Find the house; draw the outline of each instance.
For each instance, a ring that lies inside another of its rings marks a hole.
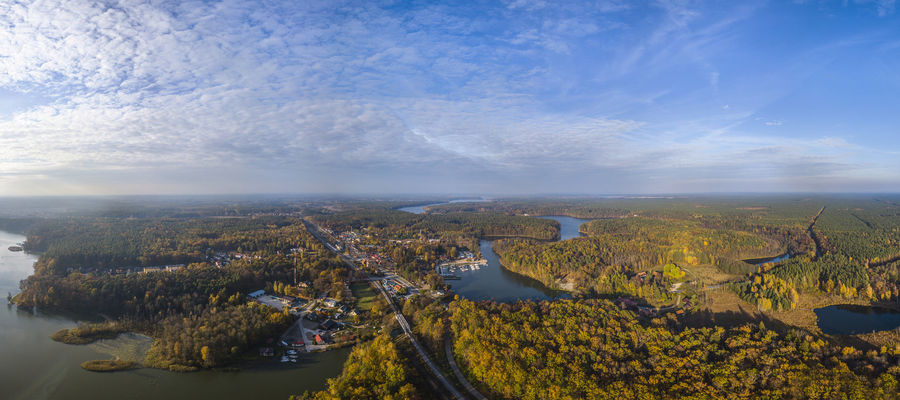
[[[174,265],[169,265],[165,266],[165,271],[170,272],[174,272],[179,270],[185,267],[185,265],[183,264],[178,264]]]
[[[320,345],[325,343],[324,339],[318,334],[316,334],[315,337],[316,343]]]
[[[335,321],[331,319],[328,319],[319,325],[326,330],[331,330],[335,329],[339,327],[339,324]]]
[[[336,300],[328,298],[323,301],[323,304],[328,307],[336,307],[337,305],[338,304]]]
[[[256,299],[265,294],[265,291],[263,290],[256,290],[258,291],[251,292],[248,296],[253,299]]]

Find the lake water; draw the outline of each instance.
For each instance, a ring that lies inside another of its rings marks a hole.
[[[477,202],[487,202],[491,200],[479,199],[458,199],[456,200],[451,200],[448,202],[444,202],[428,204],[400,208],[397,210],[417,214],[422,214],[426,212],[425,208],[428,207],[454,203]]]
[[[743,260],[746,262],[753,265],[757,265],[757,266],[769,263],[777,263],[791,258],[791,254],[784,254],[779,256],[768,258],[762,258]]]
[[[447,280],[454,292],[464,298],[471,300],[493,300],[501,302],[513,302],[519,300],[548,300],[561,297],[569,297],[565,292],[555,291],[547,287],[540,282],[523,275],[517,274],[501,267],[498,255],[492,250],[492,241],[480,240],[480,246],[483,256],[487,261],[488,265],[477,270],[462,271],[453,273],[461,278],[460,280]]]
[[[567,240],[583,236],[579,229],[582,224],[590,220],[576,218],[565,216],[542,216],[537,218],[556,220],[560,225],[560,240]]]
[[[492,241],[480,240],[480,246],[482,254],[488,265],[477,270],[461,271],[453,273],[461,278],[460,280],[447,280],[454,292],[464,298],[471,300],[493,300],[501,302],[512,302],[520,300],[546,300],[571,297],[566,292],[554,290],[545,286],[540,282],[523,275],[517,274],[502,267],[498,256],[492,249]],[[562,241],[581,236],[578,229],[586,220],[563,216],[548,216],[540,218],[557,220],[560,224],[560,237]],[[402,208],[399,210],[416,213],[423,213],[426,206]]]
[[[895,329],[900,327],[900,311],[874,307],[853,305],[834,305],[813,310],[818,318],[818,327],[826,334],[850,335]]]
[[[107,340],[84,346],[67,345],[50,340],[48,336],[60,329],[73,327],[76,323],[68,317],[18,309],[14,306],[2,305],[0,309],[0,393],[0,399],[9,400],[72,399],[201,399],[209,398],[236,399],[271,399],[286,400],[290,394],[301,394],[307,390],[319,390],[325,387],[327,379],[339,375],[350,348],[304,355],[297,364],[286,366],[275,361],[267,361],[238,372],[216,372],[176,373],[153,369],[143,369],[110,373],[96,373],[83,370],[80,366],[82,362],[95,359],[110,359],[114,354],[123,358],[139,357],[138,353],[146,348],[148,340],[137,335],[125,335],[115,340]],[[21,252],[9,252],[7,247],[26,240],[23,236],[0,231],[0,294],[5,297],[8,291],[14,294],[18,291],[18,282],[32,273],[35,256]]]

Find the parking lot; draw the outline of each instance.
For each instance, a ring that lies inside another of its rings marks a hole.
[[[263,304],[270,306],[279,310],[283,309],[285,305],[281,300],[265,293],[264,295],[258,297],[256,300]]]

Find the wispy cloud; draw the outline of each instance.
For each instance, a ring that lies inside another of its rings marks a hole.
[[[780,177],[836,174],[843,168],[867,168],[850,154],[828,151],[846,139],[835,136],[813,141],[741,131],[763,102],[730,95],[741,72],[720,60],[745,40],[739,27],[757,14],[759,7],[725,7],[724,11],[682,2],[661,2],[650,7],[616,1],[602,3],[518,1],[475,8],[442,4],[405,6],[354,1],[260,2],[247,0],[179,3],[132,0],[108,2],[86,0],[40,1],[7,0],[0,7],[0,97],[42,99],[24,103],[0,121],[0,191],[23,193],[49,187],[52,192],[140,192],[142,182],[159,191],[243,191],[348,190],[439,190],[445,187],[514,190],[535,175],[546,178],[539,190],[564,190],[588,177],[621,177],[573,191],[653,191],[660,175],[677,182],[679,173],[740,182],[760,173],[776,181]],[[879,14],[889,14],[893,3],[878,3]],[[765,126],[781,126],[781,120],[766,120]]]

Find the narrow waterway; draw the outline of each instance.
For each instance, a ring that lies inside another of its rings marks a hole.
[[[109,359],[115,356],[126,358],[140,358],[149,344],[148,340],[137,335],[126,335],[114,340],[106,340],[84,346],[67,345],[51,341],[48,336],[60,329],[73,327],[77,323],[69,317],[52,315],[33,310],[22,310],[4,303],[0,310],[0,395],[3,400],[80,399],[203,399],[209,398],[232,399],[270,399],[285,400],[292,394],[301,394],[307,390],[319,390],[325,387],[327,379],[339,375],[350,350],[346,349],[304,355],[297,364],[284,365],[273,360],[236,372],[206,371],[186,374],[150,369],[105,373],[88,372],[79,367],[82,362],[95,359]],[[6,248],[25,240],[23,236],[0,231],[0,292],[4,296],[18,292],[18,282],[32,273],[36,256],[22,252],[11,252]]]
[[[483,256],[487,262],[486,266],[480,268],[454,272],[460,279],[456,280],[447,280],[454,292],[464,298],[471,300],[492,300],[502,302],[512,302],[520,300],[546,300],[569,297],[568,293],[551,289],[536,280],[510,271],[502,267],[498,256],[492,249],[493,241],[481,240],[479,244]],[[562,216],[541,216],[540,218],[556,220],[560,225],[560,240],[567,240],[581,236],[579,226],[588,220]],[[398,210],[420,214],[425,212],[425,207],[448,203],[440,203],[420,206],[401,208]],[[458,200],[461,202],[470,200]]]
[[[487,265],[477,270],[454,272],[460,279],[447,281],[455,293],[469,300],[493,300],[501,302],[513,302],[519,300],[547,300],[567,296],[566,292],[556,291],[547,287],[540,282],[523,275],[517,274],[502,267],[498,256],[492,249],[493,241],[481,240],[480,246],[483,257],[487,260]]]

